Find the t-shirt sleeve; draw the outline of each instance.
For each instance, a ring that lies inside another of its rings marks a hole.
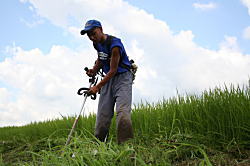
[[[112,51],[112,48],[117,47],[119,47],[121,50],[123,46],[120,39],[117,38],[113,38],[110,48]]]
[[[122,44],[120,39],[116,38],[113,38],[110,48],[110,52],[112,53],[112,49],[115,47],[119,47],[120,56],[122,57],[123,48],[123,44]]]

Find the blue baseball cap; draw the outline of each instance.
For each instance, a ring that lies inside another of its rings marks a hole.
[[[83,35],[92,29],[96,27],[102,27],[100,22],[96,20],[90,20],[86,22],[85,27],[82,31],[81,29],[81,33],[80,31],[81,35]]]

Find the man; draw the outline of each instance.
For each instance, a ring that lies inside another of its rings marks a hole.
[[[120,39],[103,33],[102,25],[99,21],[95,20],[90,20],[85,24],[85,28],[81,31],[81,35],[87,34],[89,38],[93,43],[94,48],[98,51],[98,57],[93,68],[88,70],[86,73],[88,76],[92,76],[96,74],[101,68],[105,74],[104,78],[100,81],[97,85],[90,88],[89,93],[96,94],[100,89],[100,94],[96,122],[95,131],[95,135],[99,140],[104,141],[108,137],[109,129],[114,112],[114,107],[116,104],[116,109],[117,117],[116,121],[117,133],[117,138],[118,144],[122,143],[133,137],[133,134],[131,118],[132,87],[132,74],[129,69],[131,65],[123,45]]]

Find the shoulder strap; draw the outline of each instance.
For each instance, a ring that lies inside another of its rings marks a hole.
[[[111,54],[111,48],[112,40],[114,37],[115,36],[108,35],[106,41],[107,39],[107,47],[110,51]],[[93,45],[93,46],[97,51],[97,46],[94,42]],[[111,55],[110,54],[110,56],[111,56]]]
[[[111,54],[111,49],[112,39],[115,37],[111,35],[108,35],[107,38],[107,47],[110,51],[110,54]],[[111,55],[110,55],[110,56],[111,56]]]
[[[106,41],[107,39],[107,47],[109,50],[110,52],[109,57],[110,59],[112,51],[111,48],[112,41],[114,37],[115,36],[109,35],[108,35]],[[125,69],[130,70],[131,66],[125,65],[127,64],[122,63],[122,58],[120,58],[119,66],[123,68],[127,68]],[[93,47],[97,50],[97,45],[93,43]]]
[[[93,48],[94,46],[95,50],[97,50],[97,46],[94,42],[93,44]]]

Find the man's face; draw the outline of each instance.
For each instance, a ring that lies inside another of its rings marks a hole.
[[[95,43],[99,43],[101,41],[102,35],[102,29],[98,27],[97,27],[95,28],[94,28],[91,30],[87,32],[87,37],[88,35],[89,39]]]

